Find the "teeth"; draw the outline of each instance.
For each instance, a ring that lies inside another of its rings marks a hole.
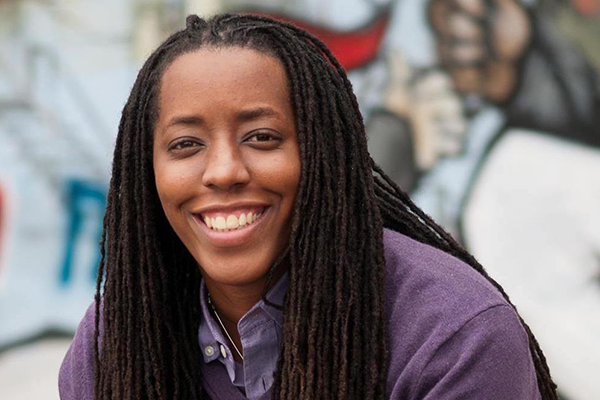
[[[214,219],[213,220],[213,227],[217,228],[215,229],[223,230],[227,228],[227,226],[225,218],[221,216],[219,216]]]
[[[234,229],[238,227],[239,226],[238,219],[235,215],[229,215],[227,218],[227,228],[230,229]]]
[[[221,216],[215,217],[217,218],[204,217],[204,222],[210,229],[214,230],[227,232],[228,231],[237,229],[253,223],[263,214],[261,213],[255,215],[251,212],[239,215],[239,218],[232,214],[225,217]]]

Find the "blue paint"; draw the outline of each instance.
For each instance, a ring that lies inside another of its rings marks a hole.
[[[100,240],[103,227],[103,217],[106,206],[106,190],[104,186],[94,182],[77,179],[68,180],[65,187],[65,195],[67,216],[68,220],[63,260],[60,269],[59,281],[61,286],[66,286],[71,279],[73,268],[73,260],[76,250],[78,239],[82,232],[82,228],[87,218],[94,218],[95,230],[95,239],[94,243],[96,248]],[[90,270],[90,279],[92,283],[95,281],[98,270],[101,252],[97,251],[92,262]],[[95,213],[89,213],[84,206],[89,203],[93,204],[101,212]]]

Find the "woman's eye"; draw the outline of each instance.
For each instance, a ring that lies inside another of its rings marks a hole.
[[[170,150],[180,150],[187,149],[195,147],[202,145],[196,141],[188,139],[186,139],[178,141],[171,145]]]
[[[271,136],[267,134],[258,134],[254,136],[254,137],[256,141],[268,141],[272,139],[272,136]]]
[[[280,139],[279,137],[272,133],[264,132],[258,132],[248,137],[247,141],[253,143],[258,143],[271,142],[276,141]]]

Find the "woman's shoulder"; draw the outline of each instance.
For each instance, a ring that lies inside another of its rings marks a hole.
[[[488,280],[469,265],[453,256],[429,245],[421,243],[400,233],[385,229],[384,234],[384,248],[386,265],[384,286],[387,310],[393,321],[409,322],[412,327],[431,331],[439,328],[449,332],[486,310],[498,307],[512,308],[500,293]]]
[[[88,308],[76,331],[75,335],[62,363],[59,373],[59,380],[58,385],[61,400],[92,400],[94,387],[95,356],[94,351],[96,302],[94,302]]]
[[[529,350],[528,338],[515,311],[492,284],[469,265],[446,253],[396,232],[384,230],[384,243],[386,266],[385,296],[388,319],[390,355],[388,390],[392,398],[440,398],[537,399],[538,393],[535,372]],[[500,396],[495,398],[490,392],[480,393],[477,388],[492,389]]]
[[[498,291],[488,280],[469,265],[453,256],[429,245],[417,241],[400,233],[384,229],[384,250],[386,265],[386,297],[389,302],[417,303],[421,306],[441,306],[441,298],[445,308],[459,307],[477,312],[495,305],[509,305]]]

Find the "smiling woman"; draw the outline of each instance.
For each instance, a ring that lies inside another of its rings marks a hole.
[[[300,156],[294,114],[290,101],[286,73],[280,61],[256,50],[232,47],[220,49],[202,49],[179,56],[165,71],[161,84],[153,153],[156,188],[167,219],[177,235],[201,267],[202,276],[217,306],[235,296],[237,301],[230,305],[238,309],[223,316],[229,321],[237,321],[261,297],[267,272],[287,245],[291,230],[292,211],[300,178]]]
[[[174,34],[151,55],[140,72],[124,110],[117,139],[104,230],[96,300],[84,318],[61,367],[59,386],[62,399],[495,399],[557,399],[556,392],[540,347],[497,283],[488,277],[479,263],[415,205],[369,158],[361,115],[347,76],[329,50],[318,40],[297,27],[265,18],[247,15],[219,15],[208,21],[190,15],[186,29]]]

